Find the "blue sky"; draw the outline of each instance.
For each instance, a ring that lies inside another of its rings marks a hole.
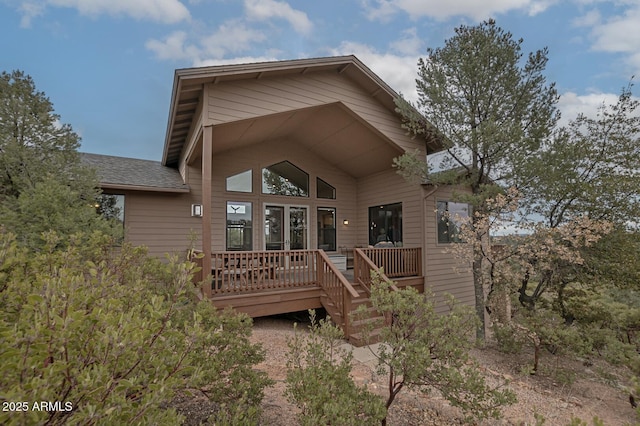
[[[549,48],[548,80],[555,82],[562,97],[559,104],[565,121],[580,111],[591,114],[604,102],[613,102],[632,76],[640,74],[640,0],[550,0],[195,0],[0,0],[0,71],[20,69],[33,77],[39,90],[47,93],[63,123],[69,123],[82,138],[81,151],[156,160],[161,158],[173,79],[174,69],[208,65],[354,54],[397,91],[413,99],[417,59],[425,56],[427,47],[439,47],[461,24],[474,25],[491,16],[516,38],[523,38],[524,54],[545,47]]]

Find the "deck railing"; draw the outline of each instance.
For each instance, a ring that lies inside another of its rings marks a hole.
[[[398,248],[394,247],[392,248],[366,248],[358,249],[376,265],[383,268],[385,275],[390,278],[417,276],[422,276],[421,248],[406,248],[402,247]]]
[[[214,252],[212,256],[212,295],[245,293],[271,289],[290,289],[307,286],[322,285],[320,281],[334,275],[341,278],[330,278],[347,282],[322,250],[280,250],[278,251],[236,251]],[[371,270],[383,269],[385,276],[391,279],[401,277],[422,276],[421,248],[354,248],[354,280],[369,290]],[[206,275],[204,270],[194,276],[194,282],[201,282]],[[191,258],[198,266],[202,266],[202,259],[197,256]]]
[[[323,250],[317,250],[318,282],[331,302],[334,304],[336,310],[340,312],[344,335],[350,336],[350,321],[349,314],[351,311],[351,302],[353,298],[357,298],[359,295],[353,287],[331,261],[327,255]]]
[[[386,281],[390,281],[389,278],[384,271],[384,266],[375,264],[364,251],[364,249],[356,248],[354,250],[354,278],[355,282],[361,285],[370,296],[371,292],[371,275],[372,271],[379,271],[382,266],[381,278]],[[391,289],[397,290],[396,286],[392,284]]]
[[[315,250],[291,250],[289,251],[236,251],[216,252],[212,253],[212,295],[249,293],[262,290],[277,289],[291,289],[313,285],[317,285],[317,267]]]

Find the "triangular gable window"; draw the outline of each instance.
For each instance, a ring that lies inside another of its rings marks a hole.
[[[267,167],[262,169],[262,192],[266,194],[281,195],[300,197],[309,197],[309,175],[299,168],[288,161],[284,161]]]
[[[235,175],[226,178],[226,189],[227,191],[252,193],[252,170],[250,169]]]
[[[331,185],[319,178],[317,178],[317,198],[328,199],[336,199],[336,189]]]

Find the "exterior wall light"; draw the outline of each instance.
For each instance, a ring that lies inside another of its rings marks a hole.
[[[348,219],[344,219],[343,221],[343,225],[347,225],[349,224],[349,220]]]
[[[203,213],[202,205],[200,204],[192,204],[191,207],[191,216],[194,217],[202,217]]]

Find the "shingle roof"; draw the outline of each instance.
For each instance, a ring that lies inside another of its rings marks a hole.
[[[164,166],[159,161],[154,161],[121,157],[84,153],[80,153],[81,160],[86,165],[96,169],[102,189],[126,189],[148,191],[173,192],[189,192],[189,186],[185,184],[178,170]]]

